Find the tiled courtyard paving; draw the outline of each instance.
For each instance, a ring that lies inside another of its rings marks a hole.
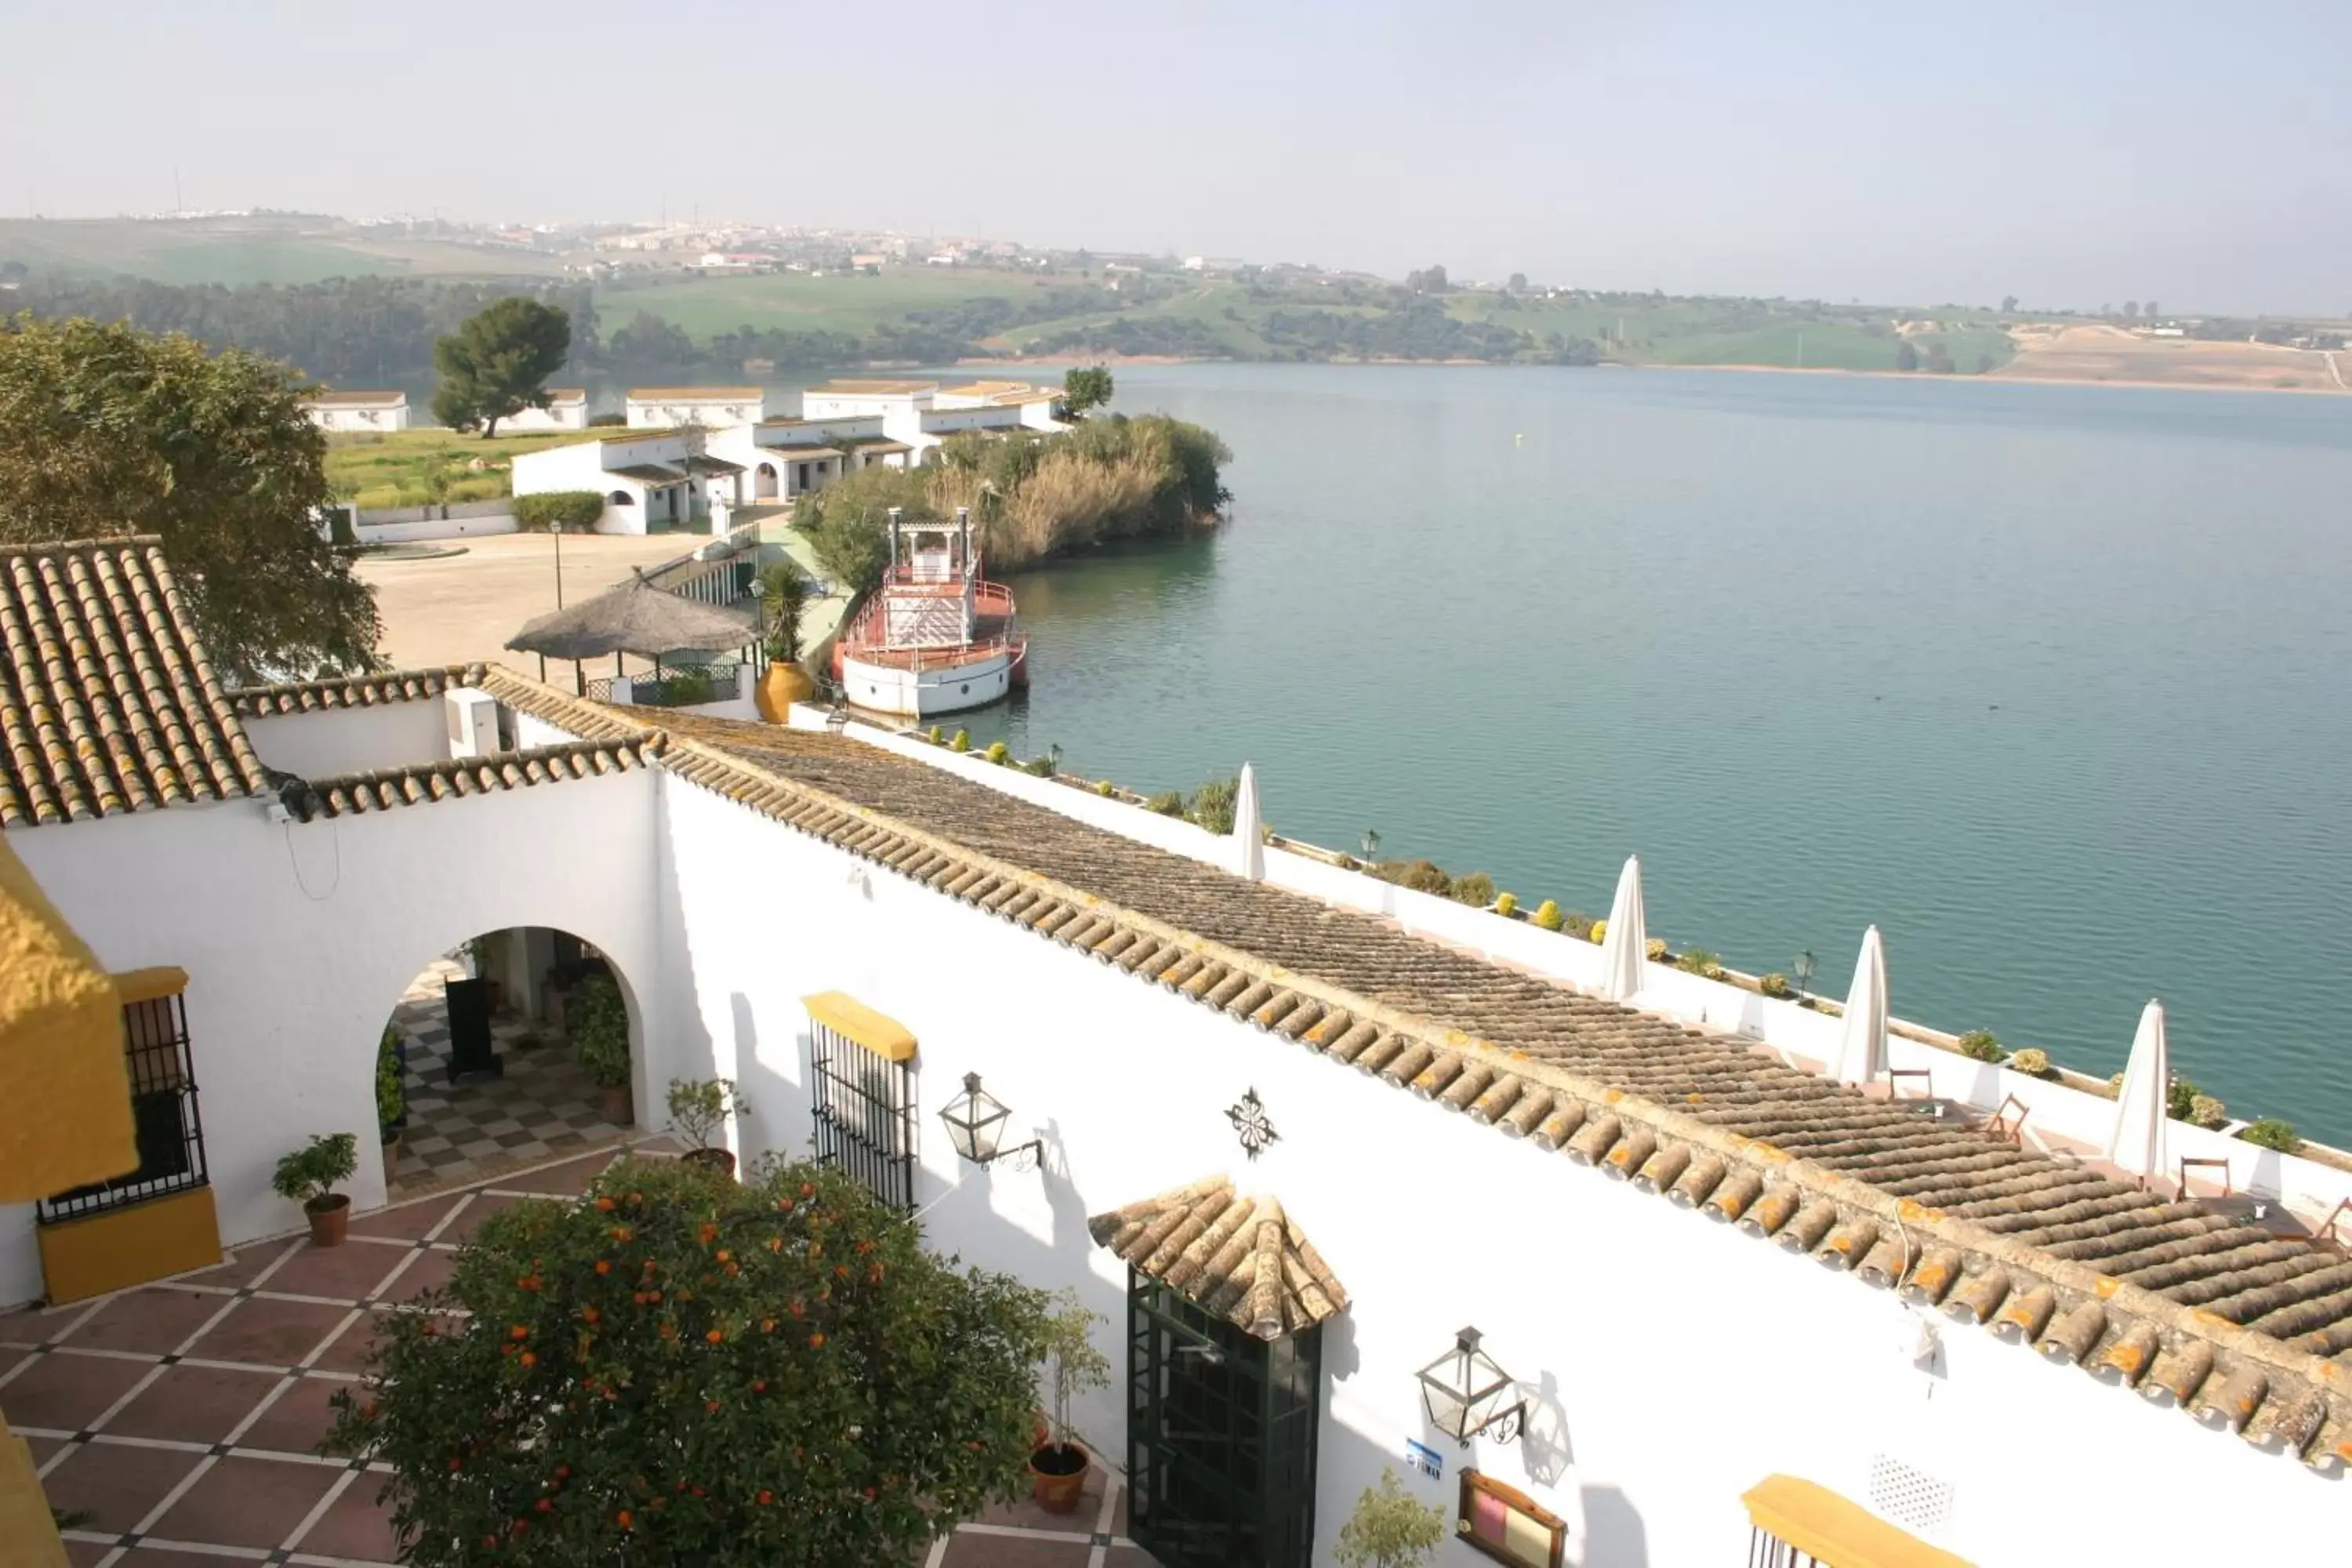
[[[625,1134],[602,1118],[596,1091],[568,1041],[546,1028],[508,1016],[492,1019],[493,1040],[505,1069],[502,1077],[473,1074],[452,1085],[445,1075],[450,1046],[444,984],[467,973],[454,962],[444,958],[426,967],[405,992],[392,1018],[408,1042],[404,1084],[408,1118],[392,1187],[395,1198],[466,1184],[504,1170],[616,1144]]]
[[[242,1562],[351,1568],[396,1562],[387,1512],[375,1500],[384,1471],[317,1451],[331,1422],[331,1396],[358,1381],[377,1317],[448,1279],[454,1252],[488,1216],[523,1196],[577,1196],[615,1154],[608,1149],[399,1204],[353,1219],[346,1246],[320,1251],[299,1237],[249,1243],[219,1266],[81,1304],[0,1315],[0,1406],[30,1447],[53,1508],[89,1517],[66,1535],[68,1558],[79,1568],[187,1568]],[[1124,1538],[1125,1496],[1115,1477],[1097,1470],[1076,1515],[1050,1516],[1026,1503],[993,1510],[932,1547],[926,1568],[1156,1568],[1151,1558]],[[649,1155],[673,1152],[666,1139],[635,1145]]]

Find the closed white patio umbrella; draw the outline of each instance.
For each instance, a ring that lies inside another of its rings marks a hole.
[[[1241,769],[1237,789],[1233,833],[1235,842],[1233,866],[1237,875],[1254,881],[1265,879],[1264,834],[1258,790],[1253,766],[1245,762]]]
[[[2171,1080],[2165,1013],[2159,1002],[2152,999],[2144,1008],[2120,1089],[2116,1119],[2106,1152],[2109,1159],[2122,1170],[2144,1177],[2165,1174],[2168,1167],[2168,1107]]]
[[[1622,1002],[1630,1001],[1644,986],[1647,942],[1639,856],[1629,857],[1622,869],[1603,936],[1600,993],[1606,997]]]
[[[1887,1070],[1887,983],[1883,941],[1875,925],[1866,931],[1843,1019],[1843,1035],[1833,1074],[1839,1081],[1863,1086],[1881,1079]]]

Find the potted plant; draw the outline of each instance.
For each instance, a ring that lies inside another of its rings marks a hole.
[[[732,1177],[737,1165],[733,1152],[713,1142],[722,1131],[730,1116],[749,1116],[751,1108],[730,1079],[704,1080],[672,1079],[666,1097],[673,1128],[690,1145],[681,1157],[687,1163],[706,1166],[716,1173]]]
[[[1421,1504],[1402,1488],[1392,1469],[1384,1467],[1379,1489],[1367,1488],[1339,1534],[1333,1560],[1342,1568],[1419,1568],[1429,1563],[1446,1533],[1444,1509]]]
[[[1087,1450],[1076,1442],[1068,1419],[1069,1402],[1077,1395],[1108,1387],[1110,1377],[1109,1362],[1093,1342],[1092,1329],[1107,1320],[1084,1307],[1075,1289],[1066,1288],[1055,1297],[1055,1305],[1045,1320],[1045,1332],[1048,1419],[1045,1438],[1033,1451],[1029,1464],[1034,1500],[1047,1511],[1066,1514],[1076,1510],[1091,1459]]]
[[[789,560],[779,560],[762,570],[757,582],[764,626],[764,646],[769,663],[756,689],[756,703],[762,717],[771,723],[786,723],[791,704],[808,700],[816,692],[815,681],[799,663],[803,654],[801,625],[811,584],[797,566]]]
[[[602,1095],[601,1111],[607,1121],[625,1127],[635,1121],[630,1092],[630,1065],[627,1013],[616,982],[608,974],[595,974],[585,979],[566,1012],[583,1069]]]
[[[488,936],[478,936],[467,941],[463,947],[474,977],[482,982],[487,1008],[494,1015],[500,1010],[503,1000],[503,984],[490,974],[491,942]]]
[[[404,1039],[397,1025],[388,1023],[381,1036],[376,1067],[375,1091],[381,1134],[383,1174],[388,1187],[393,1179],[400,1147],[401,1132],[405,1121]]]
[[[324,1247],[338,1246],[344,1240],[349,1222],[349,1195],[333,1190],[337,1184],[351,1179],[356,1169],[356,1135],[349,1131],[330,1135],[313,1135],[305,1148],[283,1155],[276,1165],[271,1184],[281,1197],[301,1204],[309,1219],[313,1246]]]

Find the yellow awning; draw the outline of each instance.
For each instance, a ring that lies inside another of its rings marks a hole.
[[[124,1058],[121,1002],[114,984],[44,894],[5,837],[0,837],[0,1203],[23,1203],[130,1173],[138,1164]]]
[[[918,1049],[915,1037],[897,1021],[838,992],[825,992],[803,998],[811,1018],[887,1060],[896,1061],[910,1060]]]
[[[1742,1497],[1754,1526],[1833,1568],[1972,1568],[1966,1560],[1924,1542],[1853,1503],[1813,1483],[1785,1475],[1769,1476]]]

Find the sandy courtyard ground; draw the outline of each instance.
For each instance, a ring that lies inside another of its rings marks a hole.
[[[2326,353],[2256,343],[2147,338],[2105,325],[2072,325],[2043,330],[2023,329],[2014,333],[2019,353],[2010,363],[1991,374],[1998,379],[2342,393]],[[2337,354],[2336,367],[2352,376],[2352,354]]]
[[[362,557],[356,574],[374,590],[384,626],[381,651],[394,668],[429,667],[480,660],[502,660],[527,673],[537,673],[537,659],[505,651],[503,644],[530,618],[556,608],[555,537],[541,533],[520,533],[452,542],[467,546],[466,553],[436,560],[399,561]],[[563,601],[569,605],[626,578],[635,567],[647,567],[677,558],[705,540],[685,535],[617,536],[566,534],[562,541]],[[551,679],[560,668],[568,683],[569,666],[550,666]]]

